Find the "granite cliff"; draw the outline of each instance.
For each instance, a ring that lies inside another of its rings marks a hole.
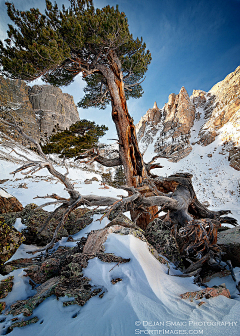
[[[190,98],[186,90],[183,86],[178,95],[170,94],[168,101],[162,109],[158,109],[156,102],[153,108],[149,109],[136,126],[138,139],[141,150],[144,154],[148,150],[149,146],[153,146],[155,154],[169,159],[170,161],[177,162],[189,154],[196,143],[206,147],[218,138],[223,152],[227,153],[231,167],[240,170],[240,153],[239,149],[240,143],[240,66],[234,72],[230,74],[222,81],[218,83],[208,92],[200,90],[194,90]]]
[[[26,133],[39,141],[43,142],[54,132],[59,129],[63,130],[67,128],[72,124],[79,120],[79,115],[72,96],[66,93],[62,93],[61,89],[48,85],[34,85],[33,87],[27,86],[25,82],[21,80],[11,80],[0,76],[0,114],[3,114],[7,108],[11,108],[11,113],[23,128]],[[22,141],[17,134],[13,134],[12,130],[4,126],[0,126],[0,130],[1,130],[22,142]]]

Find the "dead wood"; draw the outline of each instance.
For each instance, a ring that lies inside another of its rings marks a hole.
[[[99,149],[97,148],[93,148],[76,157],[74,161],[81,160],[83,160],[79,162],[83,163],[87,163],[95,161],[99,163],[104,166],[109,167],[113,167],[118,166],[122,164],[120,157],[109,159],[104,157],[99,154]]]
[[[42,151],[40,145],[33,139],[25,134],[15,121],[3,121],[14,128],[24,137],[35,144],[41,160],[37,161],[30,160],[17,169],[12,173],[32,174],[41,169],[46,168],[49,172],[63,183],[69,195],[68,200],[55,194],[40,197],[54,199],[42,205],[38,208],[51,204],[59,204],[58,208],[50,214],[40,231],[46,227],[59,210],[65,209],[50,243],[42,249],[35,252],[46,251],[53,247],[59,231],[63,226],[71,212],[81,205],[105,207],[102,218],[107,217],[111,219],[118,218],[124,211],[131,211],[134,226],[145,229],[149,222],[158,216],[160,209],[168,213],[165,219],[168,223],[179,244],[181,253],[188,265],[183,274],[188,275],[197,275],[207,267],[220,267],[221,251],[217,244],[217,232],[222,223],[237,224],[235,219],[227,216],[220,217],[231,212],[226,210],[220,211],[212,211],[208,209],[198,200],[191,181],[193,175],[186,173],[179,173],[165,178],[150,174],[150,170],[154,168],[160,168],[160,165],[154,163],[154,159],[148,164],[143,163],[137,144],[133,124],[127,110],[122,111],[123,106],[114,104],[113,115],[119,135],[120,143],[119,152],[120,156],[113,159],[107,159],[99,155],[99,151],[95,149],[89,150],[76,158],[76,160],[90,160],[98,162],[106,166],[116,166],[123,163],[129,187],[123,187],[130,195],[121,199],[110,197],[104,197],[93,195],[82,196],[79,192],[75,190],[74,186],[68,178],[68,168],[65,175],[61,174],[54,168],[52,163]],[[97,246],[95,238],[101,242],[103,232],[99,230],[90,241],[92,245],[86,244],[85,253],[93,253]],[[121,91],[121,83],[115,82],[113,89],[117,87]],[[124,126],[126,130],[124,134],[120,132]],[[122,160],[122,157],[128,158],[128,162]],[[126,157],[125,151],[129,151]]]

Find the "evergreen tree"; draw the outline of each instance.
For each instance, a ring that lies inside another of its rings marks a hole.
[[[51,136],[47,144],[42,148],[44,153],[56,153],[61,154],[61,156],[69,157],[73,157],[97,145],[99,138],[104,135],[108,128],[103,125],[101,126],[97,125],[93,122],[83,119],[70,126],[69,130],[60,131],[57,133]]]
[[[9,25],[8,36],[4,43],[0,41],[0,60],[3,74],[11,78],[20,78],[26,80],[33,80],[39,77],[51,84],[59,86],[70,84],[80,72],[86,82],[84,98],[79,102],[79,106],[86,108],[90,106],[96,106],[104,109],[107,103],[112,103],[112,117],[115,123],[120,143],[120,158],[123,164],[128,184],[136,186],[146,175],[144,164],[138,146],[133,121],[128,112],[126,102],[129,97],[139,98],[143,93],[141,82],[151,60],[151,55],[142,39],[134,39],[129,30],[128,22],[125,13],[119,11],[118,6],[114,7],[107,6],[100,9],[95,9],[91,0],[69,0],[70,4],[69,8],[59,9],[57,4],[52,4],[50,0],[46,0],[46,9],[44,14],[34,7],[28,11],[18,11],[12,3],[6,3],[9,17],[15,23]]]
[[[114,174],[113,184],[118,187],[119,187],[126,184],[126,180],[124,172],[122,165],[120,165],[120,166],[116,168],[115,175]]]
[[[37,9],[33,8],[28,11],[18,11],[13,4],[7,2],[8,15],[15,25],[9,25],[8,36],[4,43],[0,41],[0,63],[3,74],[11,78],[20,78],[26,80],[33,80],[40,77],[45,81],[53,85],[61,86],[70,84],[80,72],[86,82],[85,95],[79,103],[80,107],[86,108],[92,106],[103,108],[110,102],[112,109],[112,118],[115,124],[119,141],[119,160],[114,160],[115,164],[123,164],[127,185],[137,187],[147,178],[147,171],[138,145],[134,123],[127,109],[127,101],[129,97],[138,98],[142,96],[143,92],[141,85],[145,73],[151,61],[151,55],[141,37],[134,39],[129,30],[127,18],[124,12],[120,12],[118,6],[114,7],[107,6],[100,9],[94,8],[92,0],[69,0],[70,4],[69,8],[60,9],[56,3],[52,4],[50,0],[46,0],[46,9],[44,15]],[[156,206],[146,215],[146,221],[141,215],[141,221],[149,222],[156,211]],[[131,215],[133,219],[139,215],[137,211]]]

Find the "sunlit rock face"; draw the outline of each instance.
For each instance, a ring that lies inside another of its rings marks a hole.
[[[155,103],[153,108],[148,110],[145,116],[141,118],[141,119],[137,126],[138,135],[138,139],[140,143],[140,147],[145,153],[149,144],[153,143],[156,154],[176,162],[187,155],[191,151],[190,138],[190,131],[195,119],[195,109],[185,88],[182,87],[178,95],[172,94],[169,95],[169,100],[162,109],[159,109]]]
[[[230,164],[234,169],[240,170],[240,156],[239,152],[240,142],[240,65],[235,71],[231,73],[222,81],[216,84],[208,93],[208,100],[203,107],[205,114],[206,121],[199,133],[201,143],[205,146],[209,144],[215,140],[217,135],[221,140],[224,147],[229,153],[229,158]]]
[[[218,83],[208,92],[200,90],[194,90],[190,98],[186,90],[183,86],[178,94],[170,93],[168,101],[162,109],[158,109],[156,102],[153,108],[148,110],[136,126],[139,143],[142,152],[145,153],[150,145],[154,147],[154,152],[161,157],[167,158],[171,161],[177,162],[189,154],[196,143],[206,147],[218,138],[220,146],[223,146],[223,150],[228,152],[230,165],[235,169],[240,170],[240,156],[239,152],[240,140],[240,66],[234,72],[230,74],[222,81]],[[199,127],[193,127],[197,122]],[[195,133],[193,138],[193,131]]]
[[[25,82],[21,80],[11,80],[0,76],[0,115],[3,116],[8,110],[11,114],[22,127],[25,132],[36,140],[43,142],[57,130],[63,130],[67,128],[72,124],[79,120],[79,115],[72,96],[66,93],[62,93],[61,89],[48,85],[36,85],[32,87],[27,86]],[[14,134],[13,130],[5,126],[0,126],[2,131],[26,145],[18,134]]]

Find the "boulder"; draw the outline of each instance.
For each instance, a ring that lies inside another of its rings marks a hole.
[[[0,248],[0,269],[2,269],[4,263],[11,258],[18,248],[21,245],[25,238],[23,235],[14,228],[11,227],[4,222],[0,220],[0,239],[1,243]]]
[[[231,298],[229,290],[226,287],[225,283],[224,283],[219,286],[208,287],[199,291],[190,292],[186,292],[186,293],[180,295],[181,299],[188,299],[192,302],[194,300],[208,299],[216,297],[220,295],[222,295],[228,298]]]
[[[13,196],[8,193],[4,190],[0,188],[0,214],[11,212],[18,212],[23,210],[23,207],[21,203]]]
[[[39,246],[44,246],[51,241],[55,230],[61,219],[64,211],[62,208],[50,221],[46,228],[44,228],[42,232],[39,232],[50,215],[51,213],[42,209],[36,209],[37,205],[32,203],[27,205],[21,213],[21,219],[23,224],[27,226],[27,228],[23,230],[24,236],[25,234],[27,244],[35,244]],[[92,217],[91,212],[87,209],[78,208],[71,213],[70,214],[64,226],[59,232],[57,238],[60,239],[63,237],[67,237],[75,234],[88,225],[92,222]]]
[[[13,285],[13,278],[14,278],[13,276],[9,276],[9,277],[5,279],[0,282],[0,299],[1,299],[5,298],[8,294],[8,293],[12,291]]]
[[[218,237],[217,243],[225,254],[223,255],[223,259],[224,261],[229,260],[231,260],[233,267],[240,267],[240,227],[235,227],[237,228],[233,228],[219,232]]]
[[[153,222],[149,223],[146,229],[144,234],[149,244],[150,244],[155,248],[157,252],[167,258],[171,262],[178,266],[182,267],[182,261],[179,249],[177,242],[175,238],[171,232],[171,227],[167,226],[167,222],[165,222],[159,218],[156,218]]]

